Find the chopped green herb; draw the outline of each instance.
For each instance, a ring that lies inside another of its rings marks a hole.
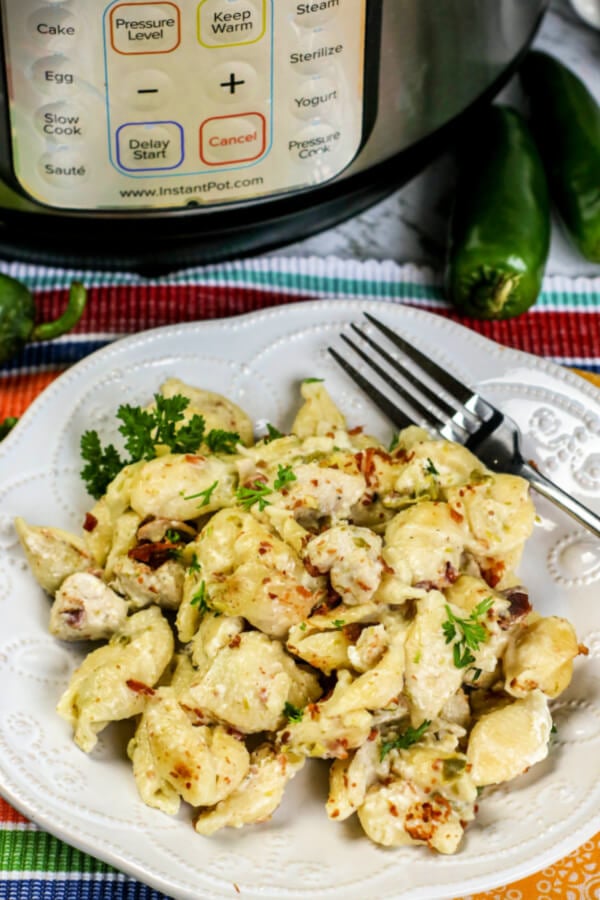
[[[434,476],[439,476],[439,473],[432,460],[428,456],[427,461],[425,466],[425,470],[427,474]]]
[[[240,435],[236,432],[228,432],[221,429],[213,429],[206,435],[205,442],[210,451],[214,453],[222,453],[231,454],[235,453],[236,447],[240,440]]]
[[[81,476],[86,485],[89,492],[94,498],[99,499],[105,492],[108,485],[119,473],[126,464],[121,458],[115,447],[111,443],[103,449],[96,431],[86,431],[81,438],[81,455],[86,464],[81,471]]]
[[[188,567],[188,572],[192,574],[195,573],[199,573],[201,570],[201,566],[198,559],[196,552],[194,552],[190,563]]]
[[[199,587],[190,600],[190,605],[198,608],[200,612],[204,613],[209,612],[211,608],[208,602],[207,591],[204,579],[200,584]]]
[[[301,622],[303,623],[300,623],[299,627],[301,631],[305,631],[307,628],[307,623],[305,622]]]
[[[487,640],[488,633],[484,625],[479,621],[491,607],[493,603],[493,598],[489,597],[479,603],[467,618],[461,618],[454,615],[447,603],[445,607],[448,618],[442,626],[447,644],[455,640],[453,648],[453,657],[454,665],[458,668],[465,668],[475,661],[472,651],[478,651],[480,644]]]
[[[248,510],[257,502],[261,513],[267,505],[270,505],[270,501],[265,498],[269,495],[273,493],[272,489],[262,482],[256,481],[249,486],[240,486],[236,492],[236,497],[240,504],[244,509]]]
[[[458,757],[451,757],[443,760],[442,769],[444,779],[448,781],[453,780],[465,770],[466,766],[466,759]]]
[[[415,729],[410,726],[401,734],[396,738],[390,741],[382,742],[380,750],[380,760],[383,760],[388,753],[394,749],[406,749],[421,740],[428,728],[431,724],[431,720],[424,720],[419,727]]]
[[[202,498],[202,502],[199,505],[200,507],[208,505],[210,503],[212,495],[214,491],[218,485],[218,480],[215,480],[207,489],[191,495],[186,495],[182,498],[185,500],[190,500],[200,498]]]
[[[297,477],[294,473],[290,465],[285,466],[280,464],[278,467],[277,477],[274,482],[274,488],[277,492],[293,481],[297,480]]]
[[[269,423],[268,422],[266,426],[267,430],[267,436],[263,439],[267,442],[278,439],[283,437],[283,434],[276,427]]]
[[[332,622],[333,626],[337,629],[341,629],[345,624],[345,620],[341,619],[337,619]]]
[[[289,721],[296,722],[301,722],[305,711],[299,708],[288,702],[286,702],[284,706],[283,713]]]
[[[180,533],[175,529],[167,529],[165,533],[165,539],[172,543],[178,543],[182,541],[182,537]]]
[[[310,377],[308,378],[303,379],[302,383],[305,384],[324,382],[324,378]]]
[[[399,445],[399,432],[397,432],[393,434],[393,435],[389,445],[389,452],[392,453]]]

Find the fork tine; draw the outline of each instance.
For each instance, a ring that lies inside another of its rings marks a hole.
[[[402,375],[403,379],[411,384],[426,398],[444,412],[447,416],[452,417],[457,413],[457,409],[453,407],[426,385],[407,368],[402,362],[394,358],[365,332],[360,329],[352,322],[351,327],[359,336],[385,359],[389,365]]]
[[[443,420],[436,416],[434,412],[425,407],[418,399],[413,396],[395,379],[372,359],[357,345],[342,333],[341,337],[347,345],[351,347],[377,375],[399,395],[403,398],[416,413],[431,427],[437,430],[444,424]],[[414,424],[414,420],[409,420],[410,424]]]
[[[347,373],[388,417],[398,428],[402,429],[414,424],[408,416],[398,407],[394,404],[380,391],[373,385],[356,369],[334,349],[329,346],[328,351],[336,361]]]
[[[386,325],[367,312],[363,312],[364,316],[376,327],[396,346],[405,353],[407,357],[419,365],[450,394],[461,403],[465,404],[476,396],[476,392],[469,389],[447,372],[393,331]]]

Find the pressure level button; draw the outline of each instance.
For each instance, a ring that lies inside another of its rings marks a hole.
[[[173,2],[156,2],[140,3],[119,3],[110,10],[110,43],[113,50],[120,54],[129,55],[168,53],[176,49],[179,45],[181,38],[180,10]]]

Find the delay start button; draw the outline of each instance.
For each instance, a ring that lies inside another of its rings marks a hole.
[[[128,171],[151,171],[177,168],[182,163],[184,155],[183,128],[179,123],[172,121],[158,121],[154,122],[135,122],[122,124],[116,131],[116,148],[118,166]]]
[[[266,148],[266,119],[261,113],[247,113],[228,116],[223,116],[206,119],[200,126],[200,158],[206,165],[215,166],[255,161],[264,153]]]

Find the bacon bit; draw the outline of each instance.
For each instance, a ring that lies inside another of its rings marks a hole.
[[[266,554],[268,551],[272,549],[272,544],[265,541],[266,542],[261,542],[258,549],[259,554],[262,555]]]
[[[307,588],[302,585],[298,585],[296,589],[296,591],[301,597],[308,598],[312,596],[312,592]]]
[[[127,687],[135,693],[136,693],[148,696],[154,696],[156,692],[152,687],[144,683],[134,679],[128,679],[126,682]]]
[[[397,817],[399,817],[399,813],[396,805],[395,804],[390,802],[388,805],[389,806],[389,810],[392,816]]]
[[[449,561],[446,563],[445,578],[450,584],[454,584],[457,580],[460,574],[452,565]]]
[[[364,426],[360,425],[361,426],[356,426],[348,431],[349,436],[350,435],[354,435],[361,434],[364,430]]]
[[[450,516],[455,522],[460,523],[464,521],[464,516],[460,513],[454,508],[450,506]]]
[[[178,546],[169,541],[163,541],[152,543],[142,543],[131,549],[128,553],[128,557],[144,564],[148,566],[152,569],[156,569],[173,557],[173,553]]]
[[[588,656],[590,651],[589,652],[589,648],[585,645],[580,643],[579,645],[578,643],[578,655]]]
[[[505,568],[505,563],[501,560],[491,560],[489,567],[482,568],[481,572],[483,578],[488,585],[493,588],[500,582],[504,574]]]
[[[202,709],[197,708],[193,708],[181,702],[181,707],[186,714],[190,714],[194,716],[196,720],[195,724],[200,725],[208,724],[210,722],[210,718],[206,717]]]
[[[290,739],[291,735],[290,731],[287,730],[282,733],[281,738],[282,743],[287,743]]]
[[[206,461],[206,457],[196,454],[186,454],[184,458],[187,463],[194,464],[202,463]]]
[[[267,596],[271,599],[274,600],[278,598],[278,597],[277,593],[272,592],[268,592]]]
[[[342,627],[342,632],[346,638],[350,643],[356,643],[362,632],[364,627],[362,623],[354,622],[346,625]]]
[[[231,640],[227,646],[231,649],[235,649],[239,647],[241,642],[241,635],[237,633]]]
[[[382,565],[382,574],[393,575],[395,574],[395,570],[389,565],[385,561],[382,556],[379,556],[377,561]]]
[[[499,617],[499,625],[504,630],[522,619],[531,611],[532,607],[530,603],[528,593],[526,589],[521,587],[515,587],[502,592],[504,597],[509,601],[509,607],[507,611]],[[487,615],[493,611],[490,609]]]
[[[98,519],[94,515],[89,512],[87,512],[84,519],[83,528],[86,532],[91,532],[95,529],[98,524]]]
[[[369,734],[367,739],[369,742],[373,742],[377,738],[378,734],[378,732],[377,728],[373,728]]]
[[[339,809],[337,809],[332,811],[331,811],[329,815],[332,819],[339,817],[340,813]]]
[[[315,478],[314,478],[310,480],[310,484],[314,487],[318,487],[319,485],[319,480]]]
[[[319,712],[319,704],[314,702],[307,705],[306,709],[312,719],[318,718]]]
[[[323,574],[319,568],[311,562],[308,558],[304,558],[303,563],[304,567],[309,574],[314,578],[318,577]]]
[[[66,609],[62,611],[62,616],[69,627],[75,628],[80,627],[82,620],[84,617],[84,610],[81,606],[77,608]]]

